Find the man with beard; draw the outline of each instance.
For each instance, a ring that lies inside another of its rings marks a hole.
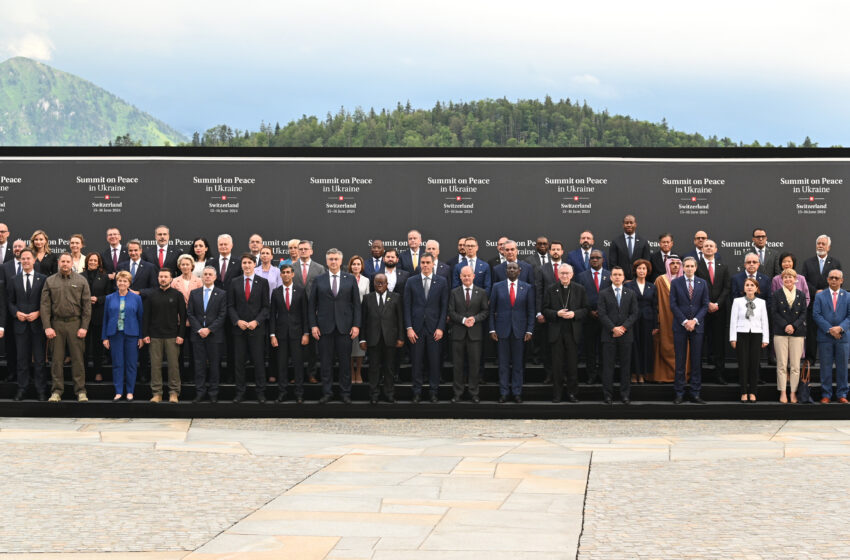
[[[572,266],[575,276],[590,268],[590,254],[594,249],[594,237],[592,231],[586,230],[580,234],[579,248],[572,251],[567,255],[566,262]],[[606,255],[603,253],[602,267],[607,269],[608,264]]]
[[[410,275],[407,271],[403,270],[398,267],[398,250],[391,248],[386,250],[384,257],[384,268],[382,272],[387,276],[387,286],[389,291],[396,293],[403,294],[405,284]]]

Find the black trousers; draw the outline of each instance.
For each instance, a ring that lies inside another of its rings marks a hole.
[[[741,394],[755,394],[757,390],[759,375],[759,360],[761,352],[761,345],[763,337],[762,333],[747,333],[737,332],[736,350],[739,370],[739,379],[741,387]]]
[[[221,343],[212,340],[212,337],[202,338],[192,336],[192,344],[194,363],[194,375],[196,391],[197,395],[203,395],[208,394],[212,397],[217,397],[219,389],[220,377],[220,355]]]
[[[560,335],[551,345],[551,350],[553,374],[553,395],[556,400],[561,400],[565,383],[568,394],[577,395],[578,389],[577,363],[578,359],[578,348],[571,329],[567,330],[562,325]]]
[[[602,359],[603,363],[602,374],[603,398],[608,399],[613,399],[613,380],[616,360],[620,362],[620,393],[621,399],[630,399],[630,393],[631,358],[633,342],[631,338],[618,337],[608,341],[602,341]]]
[[[321,379],[324,396],[330,397],[332,393],[333,373],[333,359],[335,353],[339,362],[339,385],[342,396],[346,397],[350,396],[351,388],[351,380],[350,361],[352,346],[352,339],[348,333],[341,333],[336,329],[329,333],[322,333],[318,342],[319,358],[321,362]]]
[[[596,376],[599,371],[598,361],[601,343],[601,325],[598,318],[589,314],[585,320],[583,331],[586,362],[586,369],[589,381]]]
[[[295,378],[295,396],[299,398],[303,397],[304,367],[302,348],[301,341],[301,337],[285,337],[278,339],[278,346],[276,350],[277,371],[276,375],[278,388],[280,394],[285,394],[288,381],[289,360],[292,359]]]
[[[103,375],[103,369],[105,349],[102,342],[101,337],[102,325],[90,325],[85,340],[85,365],[91,360],[93,365],[92,370],[93,376],[99,374]],[[6,331],[8,336],[9,331]]]
[[[246,359],[250,355],[254,368],[256,389],[258,394],[264,392],[266,385],[265,365],[264,358],[267,333],[263,324],[253,330],[247,329],[243,331],[237,327],[233,327],[234,359],[234,370],[236,390],[236,395],[244,395],[246,387]]]
[[[387,345],[380,342],[378,344],[367,347],[369,363],[368,370],[368,381],[370,388],[370,399],[377,400],[380,395],[380,388],[382,384],[385,398],[390,399],[394,398],[394,374],[393,369],[396,362],[397,348],[393,345]],[[381,385],[381,379],[384,381]]]
[[[26,389],[30,383],[30,366],[33,365],[34,385],[38,392],[43,392],[47,388],[45,376],[45,343],[46,339],[43,331],[34,332],[28,328],[24,333],[19,333],[15,336],[17,360],[17,377],[19,389]]]
[[[716,374],[721,375],[725,369],[725,356],[728,338],[724,334],[729,322],[725,310],[722,306],[717,312],[706,314],[705,336],[709,341],[712,358],[712,363],[715,369]],[[703,348],[706,349],[706,341],[704,341]]]

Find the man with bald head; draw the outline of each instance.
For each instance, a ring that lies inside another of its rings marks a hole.
[[[368,380],[370,388],[370,404],[377,405],[380,394],[380,381],[382,377],[384,394],[386,401],[394,404],[394,366],[398,349],[403,347],[405,335],[401,294],[392,292],[387,289],[387,276],[379,271],[373,278],[374,292],[363,297],[362,312],[363,327],[359,333],[360,348],[368,352],[369,361]]]
[[[464,371],[469,371],[468,386],[469,394],[473,403],[480,403],[479,392],[480,373],[479,368],[484,335],[483,330],[484,321],[489,317],[489,300],[487,292],[482,288],[474,284],[475,272],[468,264],[460,269],[460,277],[461,285],[452,290],[449,297],[448,313],[451,323],[453,375],[453,394],[452,403],[459,402],[463,396],[464,386]]]
[[[626,280],[633,279],[633,274],[632,265],[636,260],[643,259],[648,261],[651,257],[651,252],[647,240],[637,235],[636,230],[637,223],[635,217],[629,214],[624,217],[622,225],[623,229],[622,233],[614,236],[612,240],[608,255],[609,267],[620,266],[624,271]]]

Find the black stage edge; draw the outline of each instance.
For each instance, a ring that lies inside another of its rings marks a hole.
[[[704,406],[691,403],[675,405],[670,402],[634,402],[627,406],[616,401],[612,406],[592,401],[573,404],[540,402],[508,403],[482,402],[478,404],[463,402],[455,404],[443,401],[437,404],[400,401],[375,405],[358,401],[348,406],[337,400],[321,406],[315,401],[306,401],[300,405],[291,400],[283,403],[269,403],[244,402],[237,405],[224,400],[216,404],[183,402],[172,404],[167,403],[92,401],[81,403],[69,400],[58,403],[0,401],[3,417],[124,418],[335,418],[436,419],[584,419],[747,420],[850,420],[850,405],[832,404],[785,404],[764,401],[748,404],[737,402],[710,402]]]

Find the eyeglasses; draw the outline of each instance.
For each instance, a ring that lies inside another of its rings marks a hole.
[[[754,235],[753,237],[757,239],[763,239],[767,237],[766,235]]]

